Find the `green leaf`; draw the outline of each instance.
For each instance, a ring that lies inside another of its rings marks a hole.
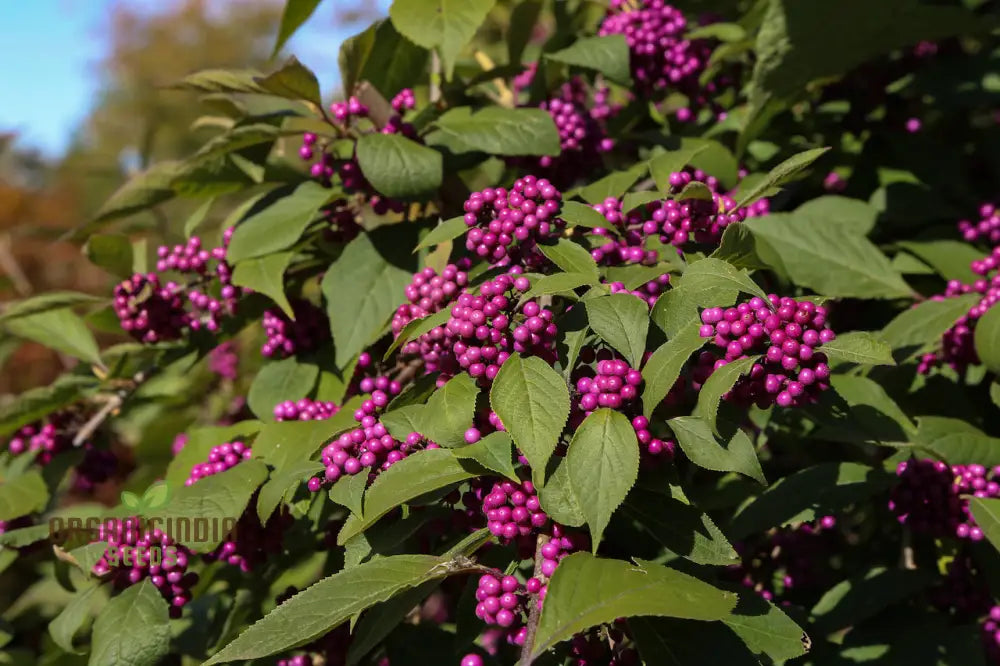
[[[768,661],[777,661],[795,658],[804,654],[808,651],[811,641],[804,631],[778,607],[765,600],[755,592],[746,592],[740,596],[739,601],[732,614],[722,620],[725,625],[742,639],[747,648],[759,656],[766,656]]]
[[[636,290],[648,283],[670,272],[672,266],[668,264],[660,264],[652,266],[633,264],[625,266],[610,266],[605,269],[605,277],[608,282],[622,282],[625,287],[630,290]]]
[[[560,141],[558,131],[552,118],[546,110],[522,108],[513,109],[496,106],[489,106],[474,112],[471,107],[460,107],[449,110],[432,123],[433,130],[424,138],[428,145],[445,147],[453,154],[480,152],[499,156],[556,155],[560,154]]]
[[[632,490],[622,508],[623,515],[637,522],[645,529],[671,553],[684,557],[698,564],[713,565],[729,565],[738,561],[739,557],[722,532],[704,512],[680,498],[637,487]]]
[[[343,432],[356,426],[353,416],[354,408],[361,403],[357,400],[346,404],[331,418],[320,421],[289,421],[265,423],[261,428],[253,444],[253,457],[259,459],[278,470],[284,469],[295,462],[312,458],[317,454],[324,444]]]
[[[1000,438],[989,437],[966,422],[958,419],[928,416],[918,417],[918,426],[913,442],[922,449],[926,450],[951,465],[979,464],[990,467],[1000,464]]]
[[[294,312],[284,292],[284,273],[295,253],[289,252],[275,254],[245,260],[237,264],[232,275],[232,281],[235,286],[250,288],[271,298],[282,310],[288,317],[294,319]]]
[[[881,332],[881,337],[892,346],[893,350],[897,351],[913,347],[920,347],[938,341],[945,332],[981,298],[978,294],[970,294],[938,301],[927,300],[905,310],[892,320]]]
[[[184,237],[190,239],[207,217],[215,201],[214,197],[207,200],[186,219],[184,226]],[[241,212],[239,218],[244,214],[255,201],[252,199],[245,203],[246,209]]]
[[[989,369],[995,372],[1000,371],[1000,308],[991,308],[979,320],[975,327],[974,337],[976,352],[983,364]]]
[[[621,211],[623,214],[627,213],[641,206],[652,202],[659,201],[663,198],[659,192],[647,191],[641,191],[637,192],[629,192],[622,198]]]
[[[538,496],[541,507],[551,519],[563,525],[578,527],[584,525],[586,520],[577,498],[571,487],[568,468],[565,458],[560,458],[557,463],[554,470],[549,476],[544,485],[538,489]]]
[[[745,224],[731,224],[725,228],[719,246],[711,253],[710,258],[722,260],[739,269],[745,269],[768,268],[767,264],[760,257],[757,250],[757,239]]]
[[[166,656],[170,647],[170,628],[167,603],[151,581],[145,580],[139,584],[128,587],[119,595],[110,600],[94,622],[91,652],[89,666],[103,666],[110,664],[125,666],[153,666]]]
[[[706,469],[723,472],[734,471],[754,479],[762,484],[766,484],[753,444],[744,431],[738,428],[729,428],[732,432],[727,441],[716,438],[709,423],[702,418],[690,416],[670,419],[667,423],[673,431],[684,453],[695,464]]]
[[[567,224],[599,229],[613,229],[613,226],[604,216],[589,205],[573,201],[563,202],[559,217],[566,221]]]
[[[119,234],[110,234],[104,235],[98,234],[91,236],[88,240],[84,250],[89,260],[96,265],[106,270],[113,275],[123,278],[132,276],[133,256],[131,241],[126,236]]]
[[[470,228],[466,225],[463,216],[459,216],[442,222],[428,233],[417,245],[414,249],[415,252],[421,249],[426,248],[443,243],[463,235]]]
[[[804,223],[793,212],[749,219],[744,223],[753,233],[758,242],[757,250],[763,260],[788,275],[795,283],[812,289],[821,295],[843,298],[895,298],[912,296],[913,292],[898,273],[892,268],[888,259],[871,242],[861,235],[847,233],[830,225]],[[766,249],[761,247],[760,240],[766,244]]]
[[[338,537],[338,544],[343,545],[350,538],[364,531],[393,509],[420,496],[486,473],[477,465],[457,459],[448,449],[430,449],[415,453],[394,464],[378,476],[365,495],[363,519],[352,515],[345,523]]]
[[[389,19],[376,22],[360,33],[345,40],[341,47],[338,62],[345,91],[353,92],[360,81],[367,81],[387,99],[425,75],[429,52],[399,34]]]
[[[363,516],[363,496],[368,483],[368,476],[365,472],[359,474],[343,476],[336,481],[329,491],[328,495],[330,500],[349,509],[352,514],[359,517]]]
[[[570,411],[569,391],[563,378],[549,365],[537,357],[523,358],[515,354],[503,364],[493,383],[490,393],[490,404],[516,445],[527,459],[532,468],[542,482],[545,466],[556,447]]]
[[[884,340],[869,332],[855,331],[838,335],[834,340],[821,346],[817,351],[824,353],[831,359],[864,365],[895,365],[890,345]]]
[[[261,94],[265,92],[257,83],[255,79],[262,76],[261,72],[253,70],[217,69],[206,69],[194,73],[185,77],[172,86],[177,89],[206,93],[252,93]]]
[[[156,516],[165,520],[173,519],[175,526],[178,519],[188,519],[191,524],[197,519],[207,519],[210,527],[205,534],[193,529],[189,534],[182,530],[176,530],[175,540],[197,552],[205,553],[214,550],[223,540],[247,507],[252,495],[268,477],[267,467],[258,460],[243,460],[233,467],[221,473],[199,479],[195,484],[177,489],[166,506],[156,511]]]
[[[327,270],[321,285],[325,299],[336,350],[336,366],[342,367],[369,345],[390,319],[398,306],[404,299],[404,292],[416,269],[416,259],[410,252],[410,247],[401,241],[399,232],[388,229],[385,233],[361,234],[347,245],[339,258]]]
[[[440,326],[444,326],[450,318],[451,314],[451,308],[447,307],[429,316],[412,320],[403,328],[389,347],[383,357],[383,360],[387,360],[395,350],[402,346],[407,341],[418,338],[431,330]]]
[[[320,88],[315,74],[292,56],[282,64],[278,70],[266,76],[255,78],[256,83],[265,91],[288,99],[303,100],[318,106],[322,105]]]
[[[534,660],[553,646],[588,628],[623,617],[648,616],[674,617],[704,620],[717,620],[726,617],[736,604],[736,594],[721,591],[686,574],[649,562],[630,563],[618,560],[600,559],[579,551],[563,559],[551,579],[529,659]]]
[[[422,426],[419,430],[423,435],[441,446],[450,448],[466,445],[464,434],[472,425],[479,388],[471,376],[463,372],[450,379],[446,384],[431,395],[423,411]]]
[[[982,530],[986,537],[994,547],[1000,550],[1000,499],[985,499],[972,497],[974,498],[970,498],[969,506],[976,523]]]
[[[522,296],[522,301],[546,295],[557,294],[563,294],[575,298],[574,290],[582,286],[595,285],[597,281],[589,274],[577,272],[562,272],[542,277],[535,281],[530,290]]]
[[[294,492],[301,484],[309,478],[323,472],[325,468],[321,463],[307,460],[292,461],[288,466],[274,472],[271,477],[260,489],[256,505],[258,517],[262,525],[266,523],[283,499]]]
[[[916,256],[929,265],[945,280],[959,280],[970,284],[980,277],[972,271],[970,266],[971,262],[981,259],[983,254],[973,246],[967,243],[951,240],[936,240],[932,241],[900,241],[899,246]]]
[[[705,344],[706,340],[699,335],[699,322],[694,322],[653,352],[643,368],[643,374],[645,382],[642,396],[643,406],[643,414],[648,418],[667,395],[676,382],[684,365],[691,356]]]
[[[888,489],[895,479],[894,475],[883,470],[852,462],[833,462],[819,464],[794,473],[781,479],[738,510],[732,520],[729,530],[731,537],[738,539],[776,527],[816,520],[826,515],[836,515],[850,505],[862,503],[870,497]]]
[[[415,432],[419,433],[423,423],[424,404],[409,404],[389,411],[382,416],[380,420],[390,434],[398,440],[403,441],[410,433]]]
[[[99,586],[91,586],[78,591],[65,607],[48,625],[48,631],[55,643],[64,651],[70,654],[84,654],[86,650],[74,648],[73,638],[88,622],[93,604],[94,593],[101,589]]]
[[[9,521],[19,517],[42,511],[46,506],[49,500],[49,491],[39,471],[32,470],[13,478],[6,478],[0,486],[0,520]]]
[[[554,245],[537,245],[538,249],[554,264],[564,271],[571,273],[581,273],[586,275],[596,282],[600,279],[599,271],[596,263],[587,250],[579,244],[567,239],[559,239]]]
[[[441,154],[401,135],[374,133],[364,135],[358,140],[356,148],[358,162],[362,172],[377,192],[396,199],[411,199],[430,194],[440,187],[443,175]]]
[[[714,433],[718,434],[717,419],[719,405],[724,395],[732,389],[740,377],[748,373],[753,365],[759,360],[760,356],[752,356],[731,362],[714,371],[705,382],[698,394],[698,401],[695,413],[707,423]]]
[[[471,40],[495,4],[495,0],[394,0],[388,12],[393,24],[400,33],[415,43],[427,49],[437,48],[444,67],[445,79],[451,80],[457,57],[466,44]]]
[[[513,8],[507,33],[508,63],[517,64],[522,63],[522,56],[526,47],[531,40],[537,20],[542,9],[544,0],[522,0]]]
[[[27,424],[37,420],[43,416],[75,401],[86,391],[97,387],[98,382],[94,376],[63,375],[49,385],[28,390],[18,396],[12,401],[0,407],[0,436],[8,434]]]
[[[92,364],[101,365],[100,353],[95,338],[82,318],[68,309],[46,311],[20,317],[5,322],[6,329],[12,334],[18,337],[35,341],[44,346],[64,353]]]
[[[620,293],[592,299],[585,303],[591,329],[607,343],[622,354],[633,368],[639,367],[644,352],[649,323],[649,307],[642,301],[630,294]]]
[[[70,291],[51,291],[31,297],[21,301],[15,301],[5,304],[3,311],[0,315],[0,323],[5,323],[12,320],[30,315],[63,309],[83,304],[91,304],[100,302],[104,299],[92,295]]]
[[[122,504],[130,509],[135,510],[140,509],[141,502],[139,496],[129,491],[123,491],[121,495],[121,500]]]
[[[716,666],[721,663],[731,666],[759,666],[761,662],[754,657],[739,638],[721,622],[705,622],[664,618],[630,618],[628,624],[645,666]]]
[[[461,569],[448,566],[448,559],[427,555],[401,555],[378,559],[347,569],[319,581],[279,606],[245,630],[235,639],[206,662],[206,666],[218,663],[259,658],[281,653],[317,638],[368,608],[429,580],[442,578]]]
[[[512,441],[508,434],[502,431],[492,433],[473,444],[459,448],[453,451],[455,457],[459,459],[472,459],[483,467],[508,478],[516,482],[520,482],[513,464]]]
[[[252,420],[238,422],[230,426],[212,426],[193,428],[188,431],[188,440],[184,448],[169,462],[165,478],[172,491],[182,487],[188,477],[193,466],[206,460],[212,448],[225,442],[240,441],[245,442],[259,431],[263,424],[259,421]]]
[[[624,171],[616,171],[592,183],[581,190],[580,195],[587,203],[594,204],[601,203],[609,197],[619,198],[641,177],[645,174],[648,168],[645,163],[639,163]]]
[[[288,40],[309,18],[319,4],[320,0],[286,0],[282,16],[277,39],[272,53],[272,57],[276,56]]]
[[[554,53],[546,53],[546,58],[567,64],[597,71],[616,83],[628,85],[632,82],[629,65],[629,50],[624,35],[615,35],[581,38],[568,47]]]
[[[650,314],[654,323],[670,337],[679,336],[684,329],[694,323],[700,324],[699,308],[732,305],[735,301],[739,292],[735,289],[724,285],[711,284],[711,280],[704,283],[700,280],[684,283],[683,278],[676,286],[660,296]]]
[[[178,162],[165,161],[156,163],[144,171],[134,176],[113,193],[100,209],[92,221],[77,230],[76,235],[83,235],[106,222],[131,215],[173,198],[175,194],[172,183],[181,170]]]
[[[612,515],[622,503],[634,484],[638,474],[639,462],[639,448],[635,433],[627,417],[619,412],[604,407],[588,415],[577,429],[569,446],[566,461],[571,491],[575,496],[590,529],[592,543],[595,554],[604,531]]]
[[[932,580],[926,571],[875,567],[862,576],[841,582],[826,592],[813,608],[811,614],[814,619],[817,631],[826,634],[857,624],[895,603],[908,599],[919,593]]]
[[[439,585],[438,580],[430,580],[376,605],[365,612],[352,630],[352,636],[348,650],[346,666],[353,666],[361,661],[364,656],[384,641],[414,609],[420,605]]]
[[[248,258],[264,256],[289,248],[298,241],[309,224],[320,217],[320,208],[331,199],[331,191],[312,181],[306,181],[290,192],[282,189],[271,192],[271,198],[281,196],[267,205],[255,206],[256,212],[238,223],[227,250],[227,261],[234,264]]]
[[[823,147],[801,152],[785,160],[772,169],[765,178],[748,192],[742,195],[736,207],[746,206],[763,197],[767,191],[784,184],[801,171],[809,166],[831,148]]]
[[[707,185],[699,181],[691,181],[679,192],[673,198],[678,201],[694,200],[713,201],[713,192]]]
[[[686,39],[717,39],[724,42],[739,42],[744,40],[747,36],[746,30],[739,23],[731,23],[719,22],[700,26],[687,33]]]
[[[834,227],[846,233],[866,235],[873,229],[877,221],[878,213],[875,208],[865,201],[859,200],[837,195],[826,195],[809,201],[799,206],[794,212],[796,219],[806,220],[805,224],[822,224]]]
[[[265,421],[274,420],[273,410],[276,405],[287,400],[297,400],[307,395],[313,389],[319,374],[319,368],[311,364],[300,363],[292,357],[283,360],[270,362],[264,365],[251,384],[247,397],[248,406],[258,418]]]
[[[719,259],[705,258],[692,263],[686,269],[678,286],[687,289],[702,291],[719,289],[734,290],[760,297],[769,303],[766,293],[750,278],[748,274]]]

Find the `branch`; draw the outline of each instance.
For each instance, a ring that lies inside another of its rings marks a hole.
[[[530,608],[528,620],[526,625],[527,631],[520,655],[519,664],[526,666],[531,663],[531,654],[541,612],[537,593],[529,597]],[[543,577],[541,570],[543,561],[542,550],[549,540],[548,536],[541,534],[537,536],[533,576],[540,579]]]
[[[155,366],[147,370],[141,370],[134,375],[130,387],[120,389],[106,399],[105,405],[83,424],[74,437],[72,443],[74,447],[80,447],[89,439],[105,421],[122,407],[126,399],[132,395],[153,373]]]

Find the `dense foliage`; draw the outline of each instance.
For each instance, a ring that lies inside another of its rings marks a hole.
[[[20,394],[0,409],[0,664],[462,664],[1000,664],[1000,315],[1000,98],[996,1],[610,0],[394,0],[389,16],[344,42],[339,56],[346,98],[325,103],[316,76],[294,57],[271,71],[210,70],[193,73],[162,94],[197,94],[217,134],[185,160],[157,163],[121,187],[77,234],[89,259],[119,281],[108,299],[62,290],[4,305],[0,318],[5,336],[45,344],[77,362],[53,384]],[[197,204],[187,219],[169,219],[167,242],[127,236],[122,221],[185,198]],[[275,52],[313,12],[319,0],[287,0]]]

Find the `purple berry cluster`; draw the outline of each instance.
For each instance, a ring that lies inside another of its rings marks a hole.
[[[727,575],[747,588],[752,589],[769,601],[781,600],[786,606],[789,602],[787,597],[796,589],[820,586],[824,581],[824,567],[837,544],[836,519],[832,516],[824,516],[817,521],[775,529],[754,543],[742,542],[734,543],[734,547],[743,561],[728,568]]]
[[[943,612],[955,615],[962,619],[969,619],[987,614],[992,603],[992,599],[988,586],[969,553],[963,550],[959,552],[949,561],[943,579],[927,591],[931,604]]]
[[[539,305],[533,298],[518,306],[517,295],[530,290],[530,280],[515,273],[508,273],[481,284],[478,295],[468,291],[460,295],[450,311],[451,316],[443,329],[455,340],[452,349],[456,362],[483,386],[487,386],[495,378],[501,366],[512,353],[530,354],[551,362],[555,361],[555,338],[557,331],[552,311]]]
[[[329,401],[315,401],[308,398],[303,398],[296,401],[284,401],[275,406],[273,414],[276,421],[290,421],[294,420],[309,421],[320,421],[329,419],[338,412],[340,408],[336,403]]]
[[[742,404],[756,404],[763,409],[774,403],[783,407],[802,405],[814,400],[820,392],[828,388],[829,369],[826,356],[814,348],[835,339],[835,333],[827,327],[827,309],[808,301],[800,302],[770,294],[769,302],[757,297],[731,308],[709,308],[702,311],[700,335],[710,339],[717,351],[704,351],[700,356],[694,374],[695,382],[702,383],[716,370],[729,363],[751,356],[761,356],[746,375],[741,377],[726,398]]]
[[[1000,244],[1000,211],[994,204],[986,203],[979,207],[979,220],[975,222],[964,220],[958,222],[958,229],[965,241],[972,242],[985,241],[994,246]]]
[[[527,594],[525,587],[513,576],[503,576],[499,578],[491,574],[485,574],[479,580],[475,596],[478,603],[475,610],[476,616],[488,625],[497,625],[508,630],[508,642],[517,645],[523,645],[527,633],[524,624],[525,605]]]
[[[598,213],[602,214],[609,223],[611,228],[618,228],[620,233],[616,235],[607,228],[598,227],[593,230],[593,234],[608,239],[605,243],[591,250],[591,256],[598,264],[609,265],[636,264],[654,265],[658,260],[658,252],[644,248],[647,235],[658,232],[656,226],[651,223],[647,224],[631,213],[627,216],[622,214],[622,203],[618,198],[608,197],[601,203],[592,206]]]
[[[983,622],[981,628],[981,637],[988,663],[993,664],[1000,664],[1000,605],[993,604],[988,610],[986,619]]]
[[[586,376],[580,377],[575,384],[579,396],[579,408],[588,414],[600,407],[615,409],[622,409],[630,406],[639,398],[639,388],[643,382],[642,372],[630,367],[626,361],[619,359],[599,360],[595,365],[596,373],[594,377]]]
[[[825,191],[833,193],[839,193],[844,191],[848,184],[846,180],[836,172],[830,171],[825,177],[823,181],[823,187]]]
[[[222,246],[209,250],[203,249],[199,237],[193,237],[184,245],[158,247],[157,272],[137,273],[115,287],[113,306],[123,329],[140,342],[152,343],[179,339],[187,329],[196,330],[203,328],[212,332],[218,331],[223,318],[235,314],[242,290],[232,284],[232,269],[226,261],[226,250],[235,228],[229,228],[224,233]],[[190,276],[190,282],[185,285],[173,280],[163,282],[159,273],[169,272]]]
[[[316,349],[330,338],[329,321],[325,312],[309,301],[302,299],[293,299],[291,304],[295,318],[291,319],[280,309],[274,308],[266,310],[263,315],[263,325],[267,338],[261,349],[262,355],[269,358],[284,358]]]
[[[488,188],[480,192],[474,192],[464,204],[465,222],[469,229],[466,238],[466,248],[482,258],[491,260],[500,264],[528,260],[536,242],[552,237],[565,225],[557,216],[561,206],[561,193],[547,180],[528,175],[515,181],[511,189],[500,188]]]
[[[219,345],[212,350],[209,355],[209,370],[221,378],[232,381],[236,379],[238,370],[239,359],[234,342],[228,341]]]
[[[613,282],[609,285],[612,294],[621,293],[628,293],[645,302],[650,309],[652,309],[660,295],[665,292],[670,282],[671,276],[666,273],[642,285],[638,289],[628,290],[623,282]]]
[[[901,461],[895,470],[899,480],[891,492],[889,507],[899,522],[908,526],[916,533],[927,534],[936,537],[955,537],[972,541],[981,541],[985,535],[972,516],[967,497],[992,498],[1000,496],[1000,466],[990,469],[978,464],[950,466],[943,462],[930,459]]]
[[[37,452],[35,462],[43,466],[49,464],[56,455],[72,448],[72,438],[69,433],[70,428],[75,419],[74,413],[68,412],[56,412],[49,415],[45,423],[37,422],[25,425],[16,431],[8,443],[8,451],[15,456],[30,452]]]
[[[159,529],[143,530],[140,518],[113,519],[99,528],[98,541],[107,544],[106,551],[93,567],[92,572],[99,577],[109,577],[116,588],[121,589],[139,583],[148,578],[168,602],[171,617],[180,617],[182,608],[192,599],[191,588],[198,582],[198,574],[187,571],[192,554],[187,548],[174,542],[172,538]]]
[[[206,462],[194,464],[185,482],[185,486],[190,486],[203,478],[221,473],[233,467],[243,460],[249,460],[252,456],[252,451],[250,447],[239,441],[227,442],[213,447],[210,451]]]
[[[488,495],[483,498],[483,510],[487,519],[487,526],[490,532],[505,542],[535,534],[548,524],[548,517],[541,509],[533,484],[529,480],[518,484],[508,480],[496,483]]]
[[[323,230],[323,236],[326,241],[332,243],[346,243],[357,237],[363,230],[359,222],[358,212],[347,199],[339,198],[326,206],[320,211],[329,226]]]
[[[411,321],[439,311],[448,304],[454,301],[468,282],[468,275],[455,264],[448,264],[439,275],[432,267],[426,267],[414,275],[412,281],[405,289],[404,293],[408,302],[401,305],[394,314],[391,325],[394,336],[398,336],[401,330]],[[413,347],[407,354],[419,353]]]
[[[703,40],[689,40],[685,38],[688,23],[681,11],[661,0],[612,0],[608,14],[601,25],[598,34],[602,36],[620,34],[624,35],[630,51],[630,65],[637,89],[646,93],[667,90],[691,91],[699,88],[698,77],[705,68],[712,51],[711,46]]]
[[[537,165],[543,174],[554,182],[563,185],[568,185],[600,168],[602,164],[602,155],[612,150],[616,142],[608,136],[602,120],[611,115],[610,109],[604,101],[598,101],[596,94],[594,103],[590,103],[587,87],[581,78],[573,78],[560,88],[557,95],[541,103],[540,107],[549,113],[555,124],[560,137],[560,154],[556,156],[543,156],[537,159]],[[606,101],[606,92],[598,99]]]
[[[975,328],[978,321],[994,306],[1000,301],[1000,249],[996,246],[991,253],[982,259],[971,262],[971,270],[982,277],[971,284],[966,284],[956,280],[949,281],[943,294],[933,296],[930,300],[940,300],[973,293],[981,295],[981,299],[956,321],[954,325],[943,334],[940,351],[924,354],[917,369],[923,373],[927,373],[938,364],[943,362],[959,372],[963,372],[971,365],[979,364],[980,360],[975,347]]]
[[[299,151],[300,158],[311,163],[309,174],[328,187],[336,174],[347,193],[359,194],[369,203],[376,214],[381,215],[391,212],[402,212],[405,206],[403,202],[390,199],[376,192],[362,172],[355,155],[347,159],[340,159],[327,150],[327,145],[322,143],[316,134],[308,132],[303,135],[303,144]],[[364,122],[370,120],[370,109],[353,95],[347,101],[331,103],[330,112],[334,128],[344,136],[348,135],[349,130],[356,133],[360,131],[379,131],[385,134],[400,134],[419,141],[415,128],[402,120],[401,114],[416,105],[412,90],[406,89],[395,96],[391,103],[395,113],[387,119],[385,126],[378,130],[369,122],[366,128]],[[351,224],[344,224],[344,230],[353,229],[353,219]]]

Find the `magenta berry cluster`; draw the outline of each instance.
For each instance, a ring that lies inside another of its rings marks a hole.
[[[497,625],[509,630],[510,642],[518,645],[523,644],[525,632],[518,630],[523,629],[526,595],[525,587],[513,576],[508,575],[500,577],[490,574],[484,574],[479,580],[475,596],[478,603],[475,610],[476,616],[488,625]]]
[[[510,190],[500,187],[472,193],[464,205],[464,220],[469,229],[466,236],[466,248],[480,257],[499,263],[506,263],[528,258],[537,241],[553,237],[564,224],[557,216],[561,208],[561,192],[546,179],[528,175],[515,181]]]
[[[635,289],[630,290],[621,282],[613,282],[609,285],[612,294],[623,293],[627,293],[632,295],[646,303],[651,310],[661,294],[665,292],[670,282],[671,277],[669,273],[665,273]]]
[[[610,197],[591,207],[606,218],[611,228],[619,228],[619,234],[613,234],[609,228],[594,228],[594,234],[606,239],[607,241],[591,250],[591,256],[598,264],[609,265],[636,264],[654,265],[659,259],[657,251],[644,248],[647,235],[658,232],[653,224],[646,224],[634,214],[626,215],[622,214],[622,203],[618,198]]]
[[[836,334],[827,327],[827,312],[826,307],[771,294],[766,301],[758,296],[731,308],[709,308],[702,311],[700,335],[709,339],[717,351],[705,351],[700,355],[694,375],[696,382],[703,383],[711,373],[729,363],[752,356],[760,357],[727,395],[728,399],[744,404],[756,404],[763,409],[774,403],[783,407],[802,405],[814,400],[820,392],[828,388],[829,368],[826,357],[817,347],[834,339]]]
[[[468,275],[455,264],[448,264],[439,275],[435,269],[427,267],[415,274],[410,284],[403,291],[408,302],[400,305],[392,319],[391,326],[394,335],[398,335],[403,328],[412,320],[425,317],[442,309],[447,304],[452,302],[468,284]],[[406,353],[417,353],[415,347]]]
[[[228,341],[219,345],[212,350],[209,355],[209,368],[211,372],[219,376],[220,378],[232,381],[236,379],[238,370],[239,359],[234,342]]]
[[[957,223],[958,229],[965,241],[970,242],[984,241],[994,246],[1000,244],[1000,211],[995,204],[985,203],[979,207],[979,220],[974,222],[969,220],[962,220]]]
[[[654,459],[663,456],[668,460],[672,460],[675,454],[677,446],[676,442],[672,439],[664,440],[655,437],[649,428],[650,424],[649,420],[644,415],[638,415],[631,419],[631,424],[636,434],[637,439],[644,448],[645,452]]]
[[[836,193],[842,192],[846,189],[848,182],[836,172],[830,171],[824,178],[823,183],[823,187],[827,192]]]
[[[1000,467],[987,468],[979,464],[950,466],[941,461],[929,459],[914,459],[898,463],[896,473],[899,479],[891,492],[889,507],[899,522],[908,526],[916,533],[940,537],[955,537],[972,541],[981,541],[985,535],[972,517],[967,496],[983,498],[994,498],[1000,496]]]
[[[828,572],[823,569],[838,536],[835,529],[837,522],[834,516],[823,516],[819,520],[786,527],[777,528],[753,543],[743,542],[734,543],[734,547],[741,558],[741,562],[728,568],[728,576],[747,588],[752,589],[769,601],[780,600],[787,605],[788,595],[798,588],[814,587],[823,583]]]
[[[533,484],[529,481],[524,481],[519,484],[509,480],[495,483],[488,495],[483,498],[483,510],[487,519],[487,526],[491,533],[507,542],[536,533],[548,524],[548,517],[541,509]]]
[[[699,74],[705,69],[712,50],[710,45],[702,40],[691,40],[684,38],[689,24],[681,11],[661,0],[612,0],[608,14],[601,24],[598,34],[602,36],[620,34],[624,35],[630,51],[630,67],[638,89],[645,92],[678,90],[689,91],[697,87]]]
[[[178,339],[188,330],[206,329],[211,332],[218,332],[223,318],[234,315],[243,290],[232,284],[232,269],[226,261],[226,250],[235,228],[228,228],[223,235],[223,245],[211,250],[204,249],[198,237],[193,237],[184,245],[158,247],[157,272],[137,273],[115,287],[113,305],[122,329],[141,342],[153,343]],[[186,285],[173,280],[162,281],[160,273],[171,272],[191,278]]]
[[[100,527],[97,542],[104,542],[107,546],[105,553],[94,565],[92,571],[99,577],[109,577],[116,588],[122,589],[141,582],[148,578],[169,604],[171,617],[179,617],[182,609],[192,598],[191,589],[198,581],[198,574],[187,571],[192,557],[191,551],[176,542],[160,529],[144,530],[140,518],[111,519]]]
[[[340,407],[332,401],[317,401],[307,398],[303,398],[296,401],[284,401],[275,406],[273,413],[276,421],[290,421],[294,420],[309,421],[320,421],[329,419],[339,411]]]
[[[607,91],[601,91],[601,95],[592,100],[582,79],[574,78],[561,86],[557,94],[539,105],[552,117],[559,134],[561,153],[556,156],[543,156],[537,159],[537,166],[546,177],[561,185],[568,185],[602,167],[602,155],[614,149],[615,143],[608,135],[602,121],[612,114],[606,102]]]
[[[239,441],[222,443],[213,447],[210,451],[206,462],[194,464],[185,482],[185,486],[190,486],[203,478],[224,472],[244,460],[252,458],[252,451],[250,447]]]
[[[56,412],[48,416],[45,423],[37,422],[28,424],[17,430],[9,441],[7,447],[9,452],[15,456],[30,452],[37,452],[35,462],[43,466],[49,464],[56,455],[72,448],[72,437],[69,432],[69,428],[74,420],[74,415],[69,412]]]
[[[460,295],[450,311],[450,318],[443,329],[455,339],[452,350],[458,365],[484,386],[493,381],[501,366],[512,353],[530,354],[551,361],[555,360],[555,337],[557,332],[552,311],[539,305],[536,300],[528,300],[518,307],[517,296],[530,290],[530,280],[514,273],[508,273],[481,284],[478,295],[468,291]]]
[[[989,609],[986,617],[981,626],[981,638],[987,657],[988,663],[992,664],[996,664],[1000,663],[1000,605],[993,604]]]
[[[261,349],[262,356],[273,358],[282,358],[316,349],[330,338],[329,320],[322,309],[305,299],[295,299],[290,302],[295,317],[293,321],[282,310],[275,308],[266,310],[263,315],[263,325],[267,339]]]
[[[579,408],[588,414],[600,407],[615,409],[621,409],[632,405],[638,398],[643,379],[641,371],[630,367],[626,361],[619,359],[599,360],[595,367],[596,373],[594,377],[584,376],[577,379],[576,388],[579,394]]]

